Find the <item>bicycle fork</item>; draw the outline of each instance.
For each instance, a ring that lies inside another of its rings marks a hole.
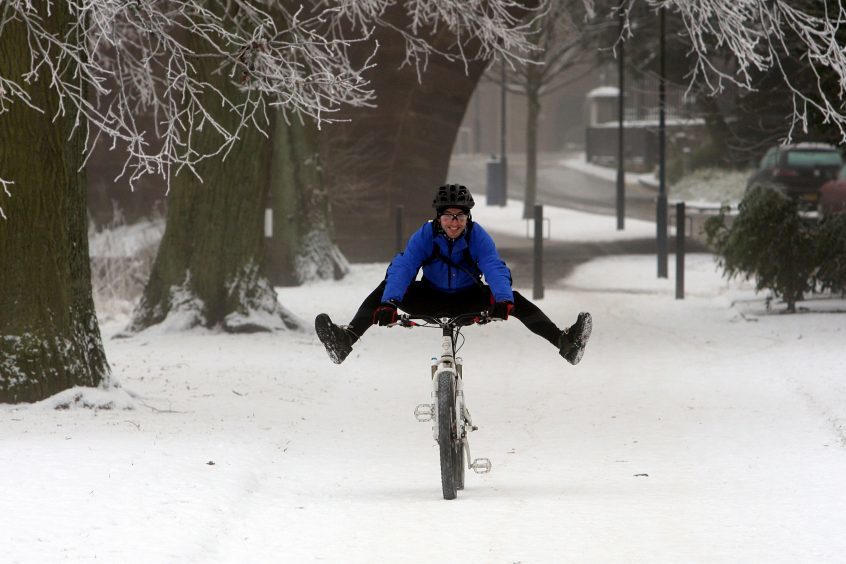
[[[490,472],[492,465],[490,460],[486,458],[473,459],[470,452],[468,433],[479,429],[473,423],[469,410],[466,405],[463,388],[461,357],[456,358],[453,353],[452,336],[445,332],[443,344],[443,353],[439,359],[433,357],[431,368],[432,382],[431,403],[418,405],[415,410],[415,417],[419,422],[433,422],[433,437],[437,443],[439,437],[437,401],[439,375],[445,372],[449,373],[455,385],[456,440],[460,441],[465,453],[468,468],[479,474]]]

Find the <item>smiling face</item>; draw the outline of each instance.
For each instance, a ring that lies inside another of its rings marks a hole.
[[[439,217],[440,224],[443,230],[450,239],[455,239],[460,237],[466,227],[468,216],[467,212],[461,208],[451,207],[442,211]]]

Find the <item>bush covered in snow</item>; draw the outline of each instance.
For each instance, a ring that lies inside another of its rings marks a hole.
[[[742,200],[749,175],[748,171],[743,171],[712,167],[704,167],[684,176],[671,186],[672,198],[692,202],[700,201],[705,202],[720,202],[733,205]]]

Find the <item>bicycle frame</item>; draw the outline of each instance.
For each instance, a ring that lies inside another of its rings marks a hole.
[[[491,469],[491,461],[486,458],[472,459],[468,437],[468,433],[477,429],[472,420],[465,398],[463,383],[463,372],[462,359],[456,355],[456,341],[462,327],[467,324],[478,323],[488,323],[490,319],[487,312],[461,315],[453,318],[437,318],[425,316],[402,315],[398,320],[398,324],[405,327],[421,326],[413,320],[421,320],[432,326],[439,326],[442,330],[441,355],[432,359],[431,372],[432,382],[431,403],[418,405],[415,411],[416,418],[422,422],[433,421],[433,439],[439,440],[439,414],[437,409],[440,375],[447,374],[454,384],[455,402],[455,440],[460,443],[465,455],[467,467],[477,473],[488,473]]]

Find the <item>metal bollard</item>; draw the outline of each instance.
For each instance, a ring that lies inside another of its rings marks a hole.
[[[504,191],[504,174],[503,163],[501,159],[497,159],[492,155],[486,166],[486,205],[491,206],[505,206],[507,203]]]
[[[533,293],[532,295],[533,299],[542,299],[544,294],[542,267],[543,241],[543,205],[534,205],[534,246]]]
[[[680,202],[676,204],[676,295],[676,299],[684,299],[684,295],[685,247],[685,239],[686,215],[684,202]]]
[[[658,278],[668,278],[668,245],[667,241],[668,219],[668,203],[666,195],[659,194],[656,203],[656,227],[657,231],[656,235],[657,251],[657,266]]]

